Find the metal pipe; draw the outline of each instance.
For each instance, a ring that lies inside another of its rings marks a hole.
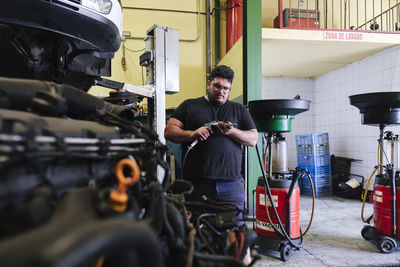
[[[210,14],[210,0],[206,0],[206,82],[208,81],[210,77],[211,65],[211,34],[210,25],[211,27],[210,19],[211,15]]]
[[[200,12],[192,11],[178,10],[170,9],[166,9],[148,8],[144,8],[136,7],[124,6],[121,8],[126,9],[140,10],[147,11],[152,11],[167,12],[184,13],[193,14],[197,14]],[[202,12],[199,14],[205,15],[207,14]]]
[[[365,0],[365,18],[364,16],[365,22],[365,31],[367,29],[367,25],[366,27],[367,23],[367,0]]]
[[[347,25],[347,0],[344,0],[344,29],[346,29]]]
[[[381,25],[381,30],[383,30],[383,0],[381,0],[381,11],[380,15]]]
[[[197,37],[194,39],[181,39],[178,41],[187,42],[194,42],[198,41],[201,35],[201,19],[200,14],[201,14],[200,10],[201,12],[201,7],[200,0],[198,0],[198,10],[197,15],[198,19],[197,28]]]
[[[318,15],[318,18],[319,28],[321,28],[320,21],[321,18],[319,10],[319,0],[315,0],[315,10]]]
[[[349,23],[348,28],[352,27],[351,26],[351,5],[350,7],[351,0],[349,0],[348,3],[348,12],[349,16],[348,23]]]
[[[382,169],[383,163],[383,141],[384,127],[386,127],[382,124],[378,127],[380,127],[379,146],[380,147],[379,154],[379,160],[378,165],[379,163],[379,169],[378,174],[382,174],[383,167]]]
[[[342,14],[343,10],[343,8],[342,1],[344,0],[340,0],[340,29],[343,30],[343,14],[342,16],[343,12]]]
[[[219,63],[220,59],[220,44],[221,40],[220,33],[220,1],[218,0],[214,0],[214,6],[216,13],[215,11],[214,20],[214,65],[216,65]],[[200,0],[198,0],[199,2],[200,4]]]
[[[395,24],[394,15],[394,11],[392,8],[391,13],[391,24],[390,22],[391,26],[390,28],[394,31],[394,22]]]
[[[373,17],[375,20],[375,0],[373,0]]]
[[[342,0],[340,0],[340,29],[343,29],[343,23],[342,25],[343,20],[342,13],[343,8],[342,5]]]
[[[269,133],[268,136],[267,146],[268,148],[268,168],[269,178],[272,179],[272,172],[273,168],[272,163],[272,148],[273,138],[273,134]]]
[[[357,27],[358,29],[359,21],[359,0],[357,0]]]
[[[386,15],[386,21],[387,25],[386,29],[389,30],[391,30],[391,23],[390,16],[391,18],[390,12],[391,14],[390,9],[390,4],[388,1],[389,7],[389,11]]]
[[[387,28],[391,31],[392,29],[392,15],[393,11],[390,7],[390,2],[388,2],[389,7],[388,18],[389,27]]]
[[[291,29],[292,25],[292,21],[291,17],[292,15],[291,0],[289,2],[289,26]]]
[[[396,10],[392,9],[392,14],[391,18],[392,24],[392,30],[395,31],[395,11]]]
[[[395,29],[395,13],[394,15],[395,11],[394,9],[395,8],[391,9],[391,28],[393,32]]]
[[[309,14],[308,16],[309,5],[308,0],[306,2],[307,17],[307,29],[309,29]]]
[[[386,14],[386,31],[391,31],[391,13],[390,8],[390,4],[388,1],[389,7],[388,12]]]
[[[299,5],[297,9],[298,11],[298,28],[300,28],[301,21],[300,14],[300,9]]]
[[[243,167],[244,173],[245,184],[246,200],[246,208],[247,206],[249,209],[250,204],[249,206],[250,201],[249,196],[250,194],[248,193],[249,187],[249,169],[248,171],[249,165],[248,167],[249,155],[248,146],[245,146],[244,151],[244,169]],[[254,208],[254,192],[253,195],[253,215],[252,213],[253,218],[255,217]]]
[[[332,24],[331,28],[334,29],[334,1],[332,1],[332,13],[331,11],[332,17]]]
[[[328,5],[327,0],[324,1],[324,6],[325,20],[324,18],[325,29],[327,29],[328,12],[327,7]]]
[[[396,12],[393,8],[393,30],[396,31],[398,19],[399,7],[397,6],[397,2],[396,5]]]
[[[282,1],[284,0],[279,0],[278,4],[279,12],[279,28],[283,28],[283,10],[282,12],[283,5]]]

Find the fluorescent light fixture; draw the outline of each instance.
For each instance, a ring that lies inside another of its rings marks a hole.
[[[112,6],[112,4],[110,0],[82,0],[81,3],[81,5],[99,12],[104,14],[108,14],[111,10]]]

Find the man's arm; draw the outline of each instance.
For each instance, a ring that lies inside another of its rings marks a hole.
[[[246,130],[242,130],[235,128],[234,128],[232,124],[227,124],[223,122],[218,122],[218,128],[222,134],[223,134],[230,137],[236,141],[243,145],[250,146],[254,146],[257,144],[258,136],[258,131],[255,129]]]
[[[237,142],[243,145],[248,146],[254,146],[257,144],[258,136],[258,132],[250,115],[250,114],[244,106],[242,108],[241,124],[244,129],[250,129],[248,130],[243,130],[233,127],[232,123],[218,122],[218,128],[221,133],[231,138]]]
[[[258,131],[255,129],[246,130],[242,130],[232,127],[231,129],[226,132],[225,133],[225,134],[233,139],[243,145],[250,146],[254,146],[257,144],[258,136]]]
[[[212,132],[210,127],[204,127],[206,126],[201,127],[194,131],[188,130],[184,130],[183,127],[184,127],[183,123],[179,120],[174,118],[170,118],[168,121],[164,131],[164,136],[166,139],[171,141],[175,143],[183,143],[195,140],[196,139],[204,140],[208,138]]]

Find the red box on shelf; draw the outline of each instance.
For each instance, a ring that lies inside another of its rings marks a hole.
[[[319,29],[320,26],[319,21],[319,11],[317,10],[295,9],[291,9],[287,8],[282,11],[283,19],[283,23],[282,28],[301,29]],[[274,28],[280,28],[280,19],[278,15],[274,20]]]

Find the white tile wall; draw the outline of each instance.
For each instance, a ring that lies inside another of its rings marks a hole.
[[[324,75],[315,80],[315,103],[317,106],[330,101],[329,109],[325,112],[320,109],[312,115],[320,118],[328,124],[330,140],[330,153],[338,156],[342,156],[364,160],[360,163],[352,163],[352,172],[358,174],[362,175],[368,178],[377,162],[377,140],[379,136],[379,128],[372,126],[361,125],[361,117],[358,109],[350,105],[349,95],[373,92],[390,91],[400,91],[399,85],[400,47],[391,48],[366,59],[356,62],[345,67]],[[326,125],[316,123],[314,131],[319,132],[326,130]],[[397,133],[400,133],[399,127],[388,127],[387,130],[392,130]],[[331,116],[337,116],[341,118],[340,120],[331,120]]]
[[[361,159],[361,163],[352,163],[352,173],[363,175],[367,180],[377,162],[377,140],[379,136],[379,127],[361,125],[361,117],[358,109],[350,105],[349,96],[363,93],[387,91],[400,91],[400,46],[397,46],[319,77],[314,80],[309,79],[275,78],[263,78],[263,88],[262,95],[263,99],[291,99],[298,94],[304,99],[312,101],[310,110],[296,116],[292,123],[292,132],[284,134],[288,143],[289,167],[294,168],[297,164],[294,135],[301,134],[329,132],[330,141],[330,153],[339,156]],[[400,135],[400,125],[384,129],[393,131]]]

